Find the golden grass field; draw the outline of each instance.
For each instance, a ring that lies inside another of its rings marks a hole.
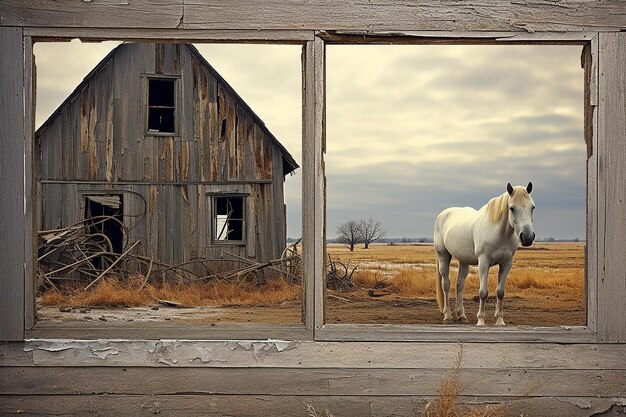
[[[369,249],[357,248],[352,253],[343,245],[329,244],[326,249],[330,258],[344,263],[351,270],[356,267],[352,280],[356,286],[348,291],[328,291],[326,314],[329,323],[440,323],[441,317],[434,300],[436,279],[434,250],[431,244],[372,244]],[[101,281],[88,291],[73,287],[66,287],[59,291],[46,291],[40,298],[40,306],[73,306],[109,308],[151,306],[164,299],[176,302],[186,306],[208,306],[227,309],[229,313],[224,321],[251,321],[287,323],[300,322],[302,291],[300,285],[287,283],[281,279],[270,279],[260,286],[254,280],[233,282],[220,281],[191,283],[143,285],[143,277],[136,276],[121,283],[112,277]],[[531,248],[518,250],[506,285],[505,308],[505,320],[514,324],[552,325],[558,324],[577,325],[585,324],[584,243],[535,243]],[[477,304],[474,300],[478,293],[478,280],[476,268],[472,267],[466,280],[465,305],[470,323]],[[497,267],[490,270],[489,287],[491,296],[495,294]],[[451,274],[452,288],[455,287],[457,263],[453,262]],[[371,297],[371,289],[383,290],[383,297]],[[488,306],[487,314],[492,314],[493,306]]]
[[[340,323],[351,322],[384,323],[416,323],[429,324],[440,323],[440,315],[434,300],[436,279],[435,256],[432,244],[371,245],[369,249],[357,248],[351,253],[344,245],[331,244],[326,248],[330,257],[346,264],[349,269],[358,266],[352,278],[357,287],[349,293],[343,293],[341,297],[354,300],[367,298],[367,288],[383,288],[393,293],[388,297],[390,306],[384,314],[365,314],[355,319],[344,314],[350,309],[358,308],[358,304],[347,308],[338,302],[330,303],[327,310],[327,321]],[[505,321],[517,324],[542,325],[585,325],[584,243],[572,242],[540,243],[528,248],[521,248],[515,255],[513,267],[507,279],[505,301]],[[476,267],[471,267],[466,282],[464,295],[466,311],[471,322],[477,308],[477,303],[473,301],[477,296],[479,285]],[[497,284],[497,267],[492,267],[489,276],[490,297],[494,295]],[[450,295],[453,300],[458,263],[453,261],[451,271],[452,290]],[[411,302],[411,300],[424,300],[433,302],[428,304]],[[493,314],[493,307],[488,305],[487,315]],[[403,312],[393,308],[394,306],[406,307]]]
[[[372,288],[376,285],[387,287],[404,296],[411,297],[432,297],[436,279],[434,250],[431,244],[399,245],[387,245],[373,244],[369,249],[357,248],[352,253],[343,245],[328,245],[328,252],[333,259],[337,259],[351,267],[359,266],[353,277],[354,282],[361,286]],[[528,297],[543,297],[548,296],[569,297],[582,299],[584,295],[584,243],[558,243],[536,243],[530,249],[519,249],[514,258],[514,265],[508,277],[506,287],[507,295],[518,295]],[[477,268],[471,267],[466,283],[465,296],[471,298],[477,294],[478,288]],[[490,292],[494,293],[497,283],[497,267],[490,268],[489,285]],[[453,260],[451,278],[455,282],[458,263]]]

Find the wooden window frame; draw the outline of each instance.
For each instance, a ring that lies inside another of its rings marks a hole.
[[[142,102],[144,127],[144,137],[180,137],[181,104],[181,76],[177,75],[149,74],[142,74],[143,101]],[[174,132],[167,132],[153,131],[149,129],[149,93],[150,91],[149,86],[150,80],[170,80],[174,81]]]
[[[1,164],[23,155],[28,164],[22,170],[17,162],[11,175],[1,179],[16,195],[34,196],[33,153],[34,118],[33,109],[33,42],[79,38],[86,40],[120,40],[195,42],[286,43],[303,45],[302,63],[303,79],[303,287],[304,309],[303,326],[227,326],[208,329],[192,326],[156,326],[149,330],[126,327],[88,328],[78,325],[66,329],[34,325],[34,268],[36,259],[35,208],[31,198],[17,199],[17,204],[2,203],[0,214],[20,217],[8,229],[21,235],[17,245],[0,259],[6,276],[22,276],[21,280],[3,278],[0,287],[17,297],[5,298],[1,312],[0,340],[20,340],[33,337],[93,338],[98,337],[144,338],[255,339],[279,338],[294,340],[336,341],[512,342],[593,343],[626,341],[626,305],[599,301],[617,300],[615,290],[621,288],[617,279],[621,264],[618,234],[626,228],[617,211],[618,203],[611,193],[624,176],[624,155],[612,152],[619,145],[624,122],[619,105],[623,96],[610,83],[626,71],[616,52],[620,46],[619,32],[537,32],[517,34],[513,32],[443,32],[346,33],[305,30],[260,30],[126,29],[52,28],[42,27],[0,27],[0,45],[6,58],[0,61],[0,70],[7,75],[2,85],[7,97],[3,103],[9,124],[6,139],[24,137],[24,143],[8,140]],[[451,329],[441,326],[389,325],[337,325],[324,323],[325,176],[324,171],[325,133],[325,49],[326,43],[355,44],[363,43],[460,44],[580,44],[588,48],[592,62],[585,82],[591,113],[586,115],[586,138],[590,141],[592,153],[587,162],[587,325],[574,327],[529,328],[514,326],[498,329]],[[607,220],[617,221],[612,230],[606,227]],[[15,256],[16,262],[8,262],[9,256]]]
[[[245,246],[247,243],[247,237],[246,230],[249,222],[248,218],[247,201],[249,194],[235,193],[211,193],[206,195],[210,200],[211,213],[210,217],[210,240],[212,245],[223,246]],[[216,198],[240,198],[242,201],[242,240],[218,240],[216,237],[216,218],[217,214],[216,203]]]

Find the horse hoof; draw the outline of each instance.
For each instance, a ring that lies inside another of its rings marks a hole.
[[[444,318],[443,320],[443,324],[446,325],[448,325],[455,324],[455,320],[454,320],[451,318]]]
[[[496,323],[494,324],[497,326],[505,326],[505,322],[501,319],[498,319]]]
[[[457,321],[463,324],[467,324],[468,323],[468,319],[464,316],[457,318]]]
[[[480,320],[477,322],[477,326],[484,327],[485,327],[485,323],[484,320]]]

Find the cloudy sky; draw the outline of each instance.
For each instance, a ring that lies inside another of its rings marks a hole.
[[[488,199],[505,191],[506,182],[523,185],[533,180],[536,206],[535,229],[538,237],[585,238],[585,146],[583,138],[583,72],[580,66],[581,46],[333,46],[327,46],[327,118],[328,236],[333,237],[338,224],[348,220],[371,217],[381,222],[389,237],[431,237],[435,216],[448,206],[482,206]],[[201,52],[247,102],[299,162],[301,158],[301,92],[300,47],[291,45],[197,45]],[[58,44],[36,44],[37,78],[37,125],[41,124],[95,65],[117,43],[87,44],[73,42]],[[288,207],[288,235],[294,238],[301,235],[301,169],[286,180],[286,200]]]

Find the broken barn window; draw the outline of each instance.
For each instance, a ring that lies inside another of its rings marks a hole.
[[[172,78],[148,78],[148,133],[163,133],[176,134],[176,79]]]
[[[214,198],[214,230],[213,239],[217,242],[240,242],[244,240],[244,197],[238,196],[220,196]]]

